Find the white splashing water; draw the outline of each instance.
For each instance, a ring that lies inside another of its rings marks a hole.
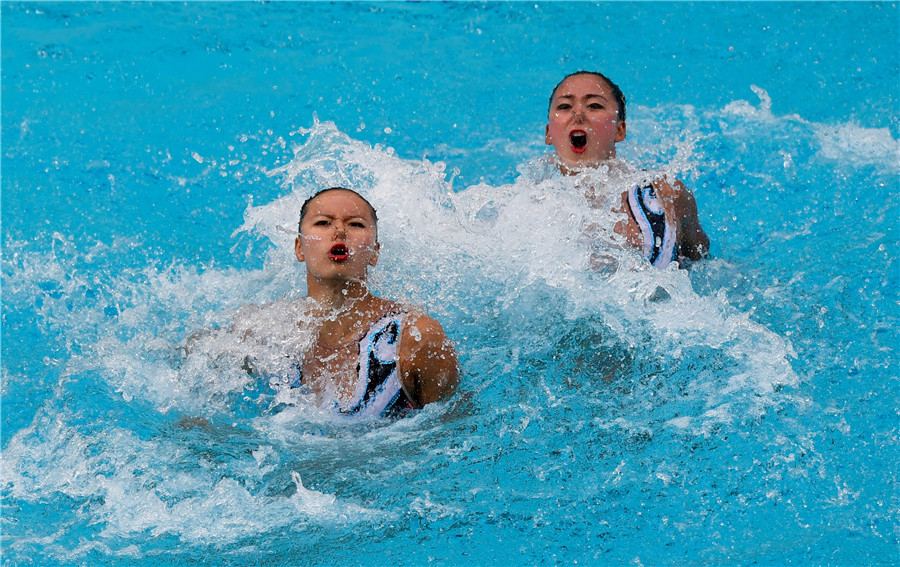
[[[622,165],[568,177],[548,175],[546,161],[528,162],[516,183],[499,187],[477,185],[456,191],[443,163],[403,160],[387,149],[352,140],[330,123],[316,123],[302,135],[291,161],[271,172],[282,179],[285,195],[270,203],[249,207],[235,235],[271,242],[262,268],[254,270],[178,267],[114,274],[101,287],[100,300],[85,300],[85,284],[68,275],[80,259],[67,256],[65,242],[50,256],[22,258],[18,273],[4,282],[7,293],[24,294],[37,282],[52,282],[60,291],[57,300],[45,299],[43,311],[46,321],[77,342],[56,389],[64,398],[66,383],[88,376],[105,382],[129,405],[147,406],[164,415],[182,415],[232,421],[268,441],[252,445],[252,456],[222,477],[200,457],[200,467],[186,467],[183,442],[163,437],[143,439],[127,429],[109,426],[89,436],[65,424],[72,416],[55,408],[61,398],[50,399],[31,427],[17,432],[4,453],[3,472],[15,497],[27,501],[47,491],[74,497],[101,496],[89,515],[103,525],[103,536],[121,537],[146,531],[156,535],[172,534],[187,542],[229,542],[298,522],[370,521],[385,514],[332,494],[305,488],[292,470],[293,495],[287,498],[267,495],[261,488],[285,466],[284,446],[292,451],[337,451],[348,443],[359,453],[367,442],[378,448],[402,442],[388,432],[360,441],[358,434],[315,435],[316,427],[332,427],[328,419],[293,399],[248,395],[258,386],[241,365],[250,343],[267,374],[284,372],[285,352],[301,351],[311,338],[296,331],[304,293],[303,269],[292,253],[301,202],[322,187],[340,185],[362,192],[378,210],[382,255],[371,279],[377,293],[421,305],[441,321],[459,345],[466,376],[465,389],[487,398],[478,403],[501,406],[496,377],[522,374],[524,361],[546,356],[545,349],[582,319],[599,319],[604,337],[645,359],[677,360],[708,348],[731,365],[715,376],[697,375],[688,386],[700,407],[690,415],[669,419],[664,426],[704,436],[711,428],[763,414],[783,387],[796,386],[791,343],[730,306],[723,292],[702,297],[693,290],[689,273],[680,269],[654,270],[607,228],[619,219],[611,212],[621,191],[648,174]],[[539,415],[545,399],[560,395],[554,384],[546,383],[519,403]],[[633,415],[627,427],[637,431],[653,427],[658,415]],[[400,426],[417,428],[440,408]],[[601,420],[591,420],[600,430],[622,425]],[[231,416],[250,403],[250,419]],[[435,512],[426,499],[416,503],[427,515]],[[585,378],[599,381],[602,371],[593,370]],[[259,335],[248,343],[247,332]]]

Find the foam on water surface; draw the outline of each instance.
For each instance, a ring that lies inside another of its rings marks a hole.
[[[79,264],[91,262],[60,236],[58,249],[43,259],[23,253],[19,270],[9,273],[8,289],[42,303],[46,324],[72,340],[54,394],[38,412],[35,423],[15,435],[5,452],[4,464],[14,497],[28,501],[45,492],[91,501],[88,514],[99,538],[115,542],[143,532],[206,545],[233,544],[289,526],[357,521],[383,523],[387,517],[423,516],[439,521],[470,514],[456,505],[433,501],[435,495],[401,504],[380,493],[397,476],[447,460],[469,463],[474,443],[487,443],[486,453],[519,451],[524,438],[539,452],[559,450],[557,426],[580,432],[571,441],[592,444],[595,435],[643,439],[715,436],[739,431],[786,405],[800,412],[807,403],[798,392],[792,343],[731,306],[725,294],[697,295],[686,270],[653,270],[611,234],[598,239],[596,229],[615,220],[607,204],[591,208],[585,189],[632,182],[640,172],[623,175],[604,169],[573,178],[521,179],[501,188],[481,185],[454,191],[443,164],[402,159],[338,132],[333,124],[317,122],[298,139],[291,161],[271,172],[282,177],[286,194],[270,203],[249,206],[235,239],[267,254],[260,270],[175,266],[101,272],[94,287],[77,278]],[[366,430],[336,424],[299,400],[286,400],[241,367],[248,346],[237,338],[252,329],[263,337],[255,347],[272,353],[254,355],[277,366],[285,352],[302,348],[303,336],[292,336],[303,291],[302,268],[292,256],[298,205],[320,186],[354,186],[379,208],[384,253],[372,278],[379,293],[425,305],[457,340],[466,376],[458,400],[429,408],[419,417]],[[435,439],[459,427],[493,430],[498,436],[466,435],[459,450]],[[609,462],[614,478],[638,474],[624,454]],[[549,479],[561,469],[541,459],[529,468],[536,479]],[[70,392],[96,390],[105,402],[70,401]],[[638,484],[679,473],[669,470],[630,478]],[[426,436],[432,448],[398,452],[397,447],[417,445]],[[304,488],[301,475],[324,489]],[[598,267],[590,262],[599,255],[611,263]],[[365,484],[351,471],[365,469]],[[211,420],[206,426],[185,417]],[[53,269],[27,269],[36,263]]]
[[[619,146],[621,162],[571,177],[557,176],[540,143],[544,99],[532,107],[488,95],[504,83],[485,79],[467,93],[486,109],[464,122],[379,87],[388,82],[357,65],[373,42],[360,33],[340,51],[320,37],[321,52],[299,57],[296,37],[279,36],[291,18],[270,18],[265,38],[228,36],[223,26],[256,5],[217,6],[218,19],[199,19],[210,36],[173,48],[161,33],[146,45],[156,46],[143,62],[181,62],[194,71],[179,86],[144,76],[106,50],[116,39],[82,27],[104,11],[4,6],[3,557],[18,564],[124,564],[889,563],[897,555],[897,118],[879,119],[854,106],[854,116],[822,119],[822,103],[789,101],[791,77],[781,84],[723,75],[723,84],[740,83],[740,93],[705,98],[703,88],[684,81],[682,99],[666,83],[642,81],[629,105],[629,138]],[[424,306],[457,342],[464,375],[458,395],[399,421],[346,424],[272,385],[284,370],[284,351],[301,350],[309,339],[293,322],[302,318],[303,268],[292,252],[301,202],[323,186],[346,185],[362,192],[378,208],[383,249],[370,280],[377,294]],[[690,269],[653,270],[609,230],[620,191],[652,174],[683,179],[695,192],[714,255]],[[549,40],[531,24],[561,9],[554,4],[447,8],[480,48],[459,39],[447,52],[460,48],[486,78],[493,68],[479,60],[504,25],[516,39],[521,60],[505,70],[549,74],[600,60],[561,61],[551,72],[539,64]],[[395,10],[391,31],[403,40],[423,37],[433,5],[365,5],[365,12],[331,13],[328,5],[310,6],[310,19],[343,29]],[[141,102],[126,121],[114,100],[95,113],[97,89],[77,90],[37,113],[7,89],[27,83],[37,95],[57,85],[127,85],[126,99]],[[68,20],[87,40],[50,39],[10,60],[9,31],[33,15],[52,30]],[[390,70],[392,81],[451,106],[456,80]],[[336,62],[358,71],[353,83],[326,84],[288,61]],[[179,112],[178,97],[205,92],[198,84],[225,85],[214,103]],[[738,57],[717,34],[699,64],[719,68]],[[166,92],[170,112],[181,126],[160,119],[151,101],[134,93]],[[194,8],[168,5],[160,21],[181,38],[181,12]],[[297,71],[319,101],[306,102],[283,78]],[[621,54],[665,69],[655,53],[625,45]],[[509,126],[524,106],[538,118],[531,124]],[[263,371],[249,375],[243,367],[250,348]],[[865,61],[856,63],[874,85],[880,76]],[[383,105],[361,104],[363,84]]]

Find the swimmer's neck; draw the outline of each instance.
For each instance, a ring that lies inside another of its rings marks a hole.
[[[615,168],[622,168],[626,165],[623,161],[616,158],[615,152],[606,159],[595,161],[567,163],[559,159],[557,165],[561,174],[567,176],[573,176],[578,174],[605,166],[611,170]]]
[[[308,278],[308,296],[315,300],[324,310],[338,311],[351,307],[370,296],[367,284],[364,280],[323,281],[313,278]]]

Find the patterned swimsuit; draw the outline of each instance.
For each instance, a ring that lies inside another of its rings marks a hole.
[[[399,378],[398,359],[398,349],[403,321],[403,313],[390,313],[373,324],[365,335],[359,342],[359,351],[356,368],[356,379],[353,389],[354,395],[350,401],[342,403],[334,399],[326,400],[336,414],[349,418],[378,417],[400,417],[408,411],[417,407],[406,395]],[[289,387],[303,387],[301,364],[294,365],[297,373]]]
[[[675,228],[667,221],[662,203],[658,200],[652,185],[636,186],[628,192],[629,213],[639,226],[643,237],[643,253],[653,266],[659,268],[664,268],[677,258],[678,251]]]

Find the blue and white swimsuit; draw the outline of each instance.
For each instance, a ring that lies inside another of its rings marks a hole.
[[[334,399],[330,400],[334,412],[345,417],[361,418],[366,417],[400,417],[409,410],[417,407],[407,396],[399,379],[398,356],[398,349],[403,319],[403,313],[392,313],[383,317],[372,325],[367,333],[359,342],[359,351],[356,368],[357,378],[353,388],[354,396],[349,402],[342,403]],[[296,364],[297,374],[289,387],[303,387],[301,364]]]
[[[653,266],[659,268],[664,268],[677,258],[677,237],[675,228],[666,218],[665,212],[662,204],[657,197],[651,184],[642,187],[637,185],[627,193],[629,213],[639,226],[643,236],[643,253]]]

